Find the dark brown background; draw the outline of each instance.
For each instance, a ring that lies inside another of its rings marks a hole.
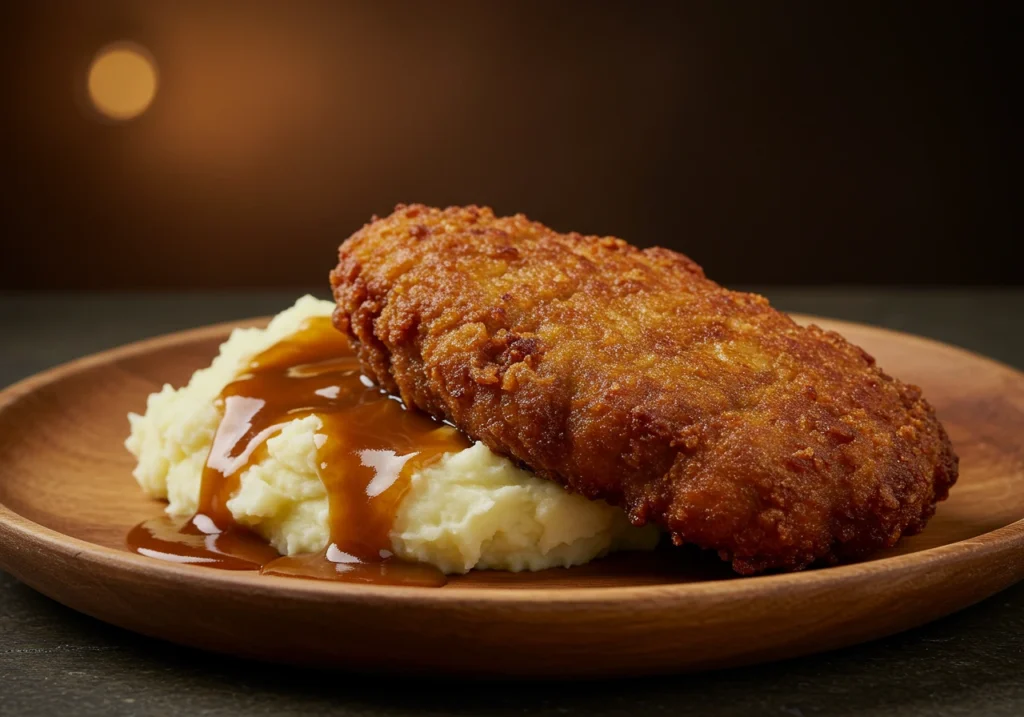
[[[1,9],[3,103],[0,288],[310,285],[323,281],[339,242],[374,213],[386,213],[397,202],[490,204],[500,213],[522,211],[559,229],[620,235],[640,245],[661,244],[689,253],[723,282],[1017,283],[1024,275],[1010,259],[1011,240],[1019,238],[1018,193],[1011,183],[1020,122],[1011,109],[1019,80],[1013,68],[1020,25],[1017,4],[863,3],[392,3],[117,0],[22,2]],[[99,123],[83,100],[86,67],[100,46],[124,38],[148,46],[160,67],[162,85],[150,110],[135,121],[118,125]]]

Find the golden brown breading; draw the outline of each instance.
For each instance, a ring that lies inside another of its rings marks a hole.
[[[683,255],[662,248],[638,249],[617,238],[560,234],[521,215],[497,219],[488,208],[399,207],[391,216],[366,225],[343,244],[332,280],[337,305],[335,324],[359,342],[359,356],[368,375],[412,405],[451,422],[477,440],[585,496],[623,506],[635,524],[655,522],[669,531],[675,541],[714,549],[740,573],[801,568],[815,562],[859,557],[921,530],[956,479],[958,462],[945,432],[918,389],[886,376],[865,351],[814,325],[804,329],[756,295],[728,291],[704,277],[700,267]]]

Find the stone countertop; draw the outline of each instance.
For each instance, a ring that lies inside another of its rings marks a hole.
[[[693,675],[593,682],[468,683],[321,672],[254,663],[182,648],[128,633],[71,611],[0,572],[0,715],[333,714],[372,717],[451,714],[626,715],[693,713],[703,715],[1024,715],[1024,582],[949,618],[896,636],[844,650],[772,664]],[[0,294],[0,387],[72,358],[164,332],[278,311],[293,301],[297,291],[218,293]],[[762,290],[779,308],[885,326],[950,342],[1024,369],[1024,289],[897,290],[874,288],[775,288]]]

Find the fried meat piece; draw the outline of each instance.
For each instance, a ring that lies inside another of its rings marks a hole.
[[[673,541],[713,549],[742,575],[859,558],[922,529],[957,477],[958,462],[945,431],[919,389],[887,376],[867,353],[832,331],[800,326],[760,296],[727,290],[705,277],[701,268],[686,256],[661,248],[640,250],[617,238],[560,234],[521,215],[499,219],[487,208],[399,206],[391,216],[370,222],[340,246],[340,262],[331,277],[336,302],[335,325],[356,340],[364,372],[406,402],[453,424],[476,440],[582,495],[622,506],[636,525],[653,521],[671,534]]]

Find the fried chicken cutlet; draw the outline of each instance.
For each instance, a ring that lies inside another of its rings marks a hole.
[[[715,550],[742,575],[859,558],[922,529],[957,477],[958,461],[945,431],[918,388],[888,377],[868,354],[833,332],[798,325],[758,295],[729,291],[705,277],[701,268],[686,256],[662,248],[638,249],[619,239],[558,233],[521,215],[497,219],[489,208],[399,206],[391,216],[370,222],[340,246],[340,262],[331,277],[336,302],[335,325],[356,340],[366,374],[409,404],[449,422],[494,450],[587,497],[622,506],[636,525],[654,521],[675,541]]]

